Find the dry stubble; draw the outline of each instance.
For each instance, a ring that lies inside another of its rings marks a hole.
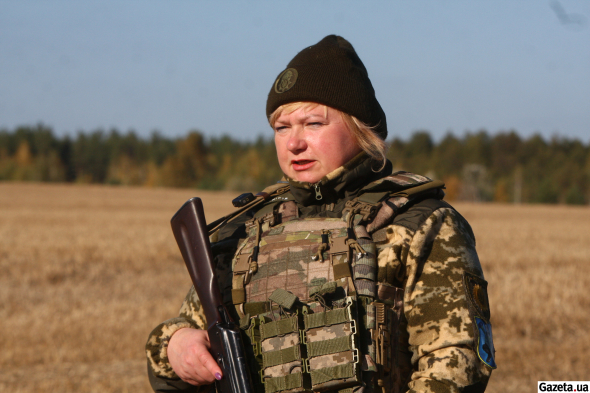
[[[169,228],[169,218],[191,196],[201,196],[210,221],[231,210],[232,193],[216,193],[192,190],[182,190],[60,185],[0,183],[0,316],[2,331],[0,340],[0,391],[28,392],[32,391],[99,392],[150,391],[145,372],[143,346],[148,333],[157,323],[176,314],[190,282]],[[590,208],[457,204],[457,208],[472,224],[478,240],[478,251],[488,281],[499,369],[494,372],[488,392],[535,391],[537,380],[585,380],[589,374],[585,356],[590,350],[590,339],[587,335],[590,303],[586,295],[590,282],[590,247],[586,241],[590,230]]]

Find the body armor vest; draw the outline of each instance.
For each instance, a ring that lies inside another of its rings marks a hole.
[[[403,306],[403,290],[377,281],[377,259],[375,243],[371,235],[388,224],[402,207],[418,197],[439,192],[441,185],[436,182],[411,195],[387,192],[373,193],[348,201],[340,218],[299,218],[297,206],[293,201],[272,203],[259,211],[245,224],[248,237],[239,244],[233,260],[232,298],[251,360],[251,365],[257,391],[266,393],[319,391],[342,392],[397,392],[402,385],[397,359],[398,325]]]

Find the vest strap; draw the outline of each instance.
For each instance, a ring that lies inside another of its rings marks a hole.
[[[220,218],[208,224],[207,229],[210,236],[216,231],[224,225],[234,220],[249,210],[270,199],[283,194],[290,190],[290,185],[283,183],[278,183],[269,187],[268,187],[262,192],[255,195],[255,199],[228,215]]]
[[[368,296],[374,298],[376,297],[376,292],[377,294],[376,287],[377,289],[376,282],[374,281],[362,279],[357,279],[359,280],[355,280],[355,285],[357,290],[357,294],[361,296]]]
[[[246,300],[246,291],[244,287],[244,279],[245,275],[241,274],[239,275],[235,275],[232,280],[232,284],[233,288],[231,293],[232,295],[232,303],[235,305],[244,303]]]
[[[303,387],[304,385],[303,377],[302,373],[296,373],[292,374],[289,374],[285,376],[278,377],[264,378],[265,393],[274,393]]]
[[[265,368],[288,363],[301,359],[300,345],[296,345],[284,349],[262,353],[263,363]]]
[[[348,351],[350,351],[354,349],[352,342],[353,335],[349,335],[331,339],[314,342],[307,342],[308,355],[310,358],[313,357]]]
[[[352,363],[344,364],[332,367],[324,368],[317,370],[310,370],[312,385],[324,383],[333,380],[343,379],[347,378],[351,378],[356,376],[356,364]]]
[[[382,192],[372,193],[368,192],[361,195],[358,198],[359,201],[365,203],[369,204],[374,205],[378,203],[390,193],[390,192],[385,191],[387,192]]]
[[[270,300],[276,303],[285,308],[291,309],[298,297],[286,290],[281,288],[277,288],[269,297],[269,301]]]
[[[328,326],[347,322],[351,320],[348,308],[339,308],[341,309],[329,310],[317,313],[309,314],[305,315],[305,327],[307,330],[319,327]]]
[[[326,294],[330,294],[335,292],[337,288],[337,284],[335,281],[331,281],[324,284],[317,286],[313,287],[309,290],[309,294],[310,298],[312,298],[317,295],[322,296]]]
[[[267,312],[270,311],[270,307],[268,302],[249,302],[244,304],[244,312],[245,314],[256,315],[262,314]]]
[[[276,321],[264,323],[260,325],[261,340],[277,336],[295,332],[298,332],[298,318],[296,314],[295,316],[288,318],[283,319]]]
[[[391,194],[390,197],[397,196],[401,196],[408,197],[413,196],[420,193],[438,188],[444,187],[445,183],[439,180],[435,180],[419,186],[408,188],[408,189]]]

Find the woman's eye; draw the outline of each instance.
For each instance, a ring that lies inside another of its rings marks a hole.
[[[323,124],[320,122],[311,122],[313,123],[308,123],[308,126],[316,128],[321,126]]]
[[[280,133],[286,130],[288,128],[285,126],[281,126],[279,127],[275,127],[275,131],[278,133]]]

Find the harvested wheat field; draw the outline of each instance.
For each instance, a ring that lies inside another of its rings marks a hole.
[[[200,196],[204,202],[208,219],[212,220],[232,209],[230,201],[235,193],[95,186],[0,183],[0,369],[0,391],[21,392],[149,392],[143,346],[149,332],[159,322],[175,315],[191,283],[169,228],[169,218],[191,196]],[[471,222],[477,237],[479,254],[488,281],[498,367],[492,376],[488,392],[535,392],[538,380],[589,380],[590,323],[590,207],[486,205],[460,204],[455,206]]]

